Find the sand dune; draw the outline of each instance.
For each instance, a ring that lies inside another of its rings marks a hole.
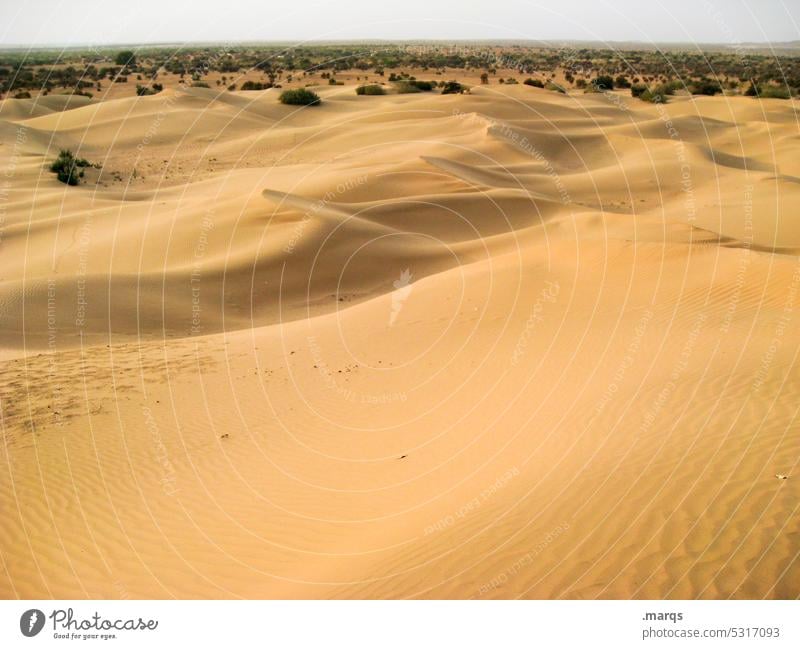
[[[4,170],[0,290],[2,444],[0,448],[0,596],[29,598],[299,597],[330,598],[794,598],[800,595],[798,469],[800,178],[796,103],[738,97],[684,98],[657,107],[620,95],[563,95],[522,86],[488,86],[464,95],[356,96],[352,87],[321,88],[322,106],[300,110],[277,103],[277,91],[226,93],[198,89],[110,101],[6,100],[0,104],[0,164]],[[61,146],[101,165],[78,188],[61,185],[46,168]]]

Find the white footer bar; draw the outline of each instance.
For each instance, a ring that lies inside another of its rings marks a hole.
[[[297,648],[314,647],[386,649],[420,647],[486,648],[508,646],[537,647],[706,647],[800,647],[800,603],[793,601],[383,601],[368,602],[322,601],[289,602],[275,601],[1,601],[0,606],[0,647],[91,646],[97,644],[114,647],[180,648],[188,646],[263,647]]]

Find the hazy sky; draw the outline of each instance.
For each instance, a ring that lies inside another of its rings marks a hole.
[[[129,2],[93,0],[0,0],[0,45],[86,44],[200,41],[273,40],[292,41],[376,38],[387,39],[562,39],[613,41],[630,40],[664,42],[707,42],[784,41],[800,39],[800,0],[401,0],[133,0]]]

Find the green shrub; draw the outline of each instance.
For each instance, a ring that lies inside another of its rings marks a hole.
[[[596,79],[592,80],[592,85],[596,87],[598,91],[613,90],[614,86],[614,81],[611,76],[607,75],[599,75]]]
[[[410,80],[409,83],[417,88],[422,91],[430,91],[436,86],[436,82],[425,81],[421,80]]]
[[[566,93],[566,90],[561,86],[551,81],[548,81],[545,86],[545,89],[552,91],[558,92],[564,94]]]
[[[61,182],[73,186],[78,184],[80,179],[84,177],[84,172],[82,168],[90,167],[91,163],[84,159],[76,158],[70,150],[62,149],[54,162],[50,165],[50,171],[57,174],[57,179]]]
[[[119,51],[115,57],[115,64],[123,66],[134,66],[136,63],[136,57],[134,52],[129,50]]]
[[[789,88],[771,85],[762,85],[759,91],[759,96],[762,98],[789,99],[792,97]]]
[[[196,88],[210,88],[210,87],[206,82],[200,81],[194,81],[191,85],[191,87]]]
[[[155,95],[163,90],[163,84],[153,84],[152,87],[148,87],[137,84],[136,87],[136,94],[139,96],[144,96]]]
[[[299,88],[295,89],[290,89],[282,92],[279,98],[281,103],[289,105],[294,105],[315,106],[321,103],[320,97],[314,92],[305,88]]]
[[[411,82],[403,80],[404,81],[396,81],[395,84],[396,91],[400,94],[408,94],[419,93],[423,91],[419,88]]]
[[[618,75],[615,80],[615,87],[623,89],[630,88],[631,84],[627,77],[623,75]]]
[[[715,80],[704,78],[689,84],[689,90],[692,95],[704,95],[711,96],[723,92],[719,82]]]
[[[379,85],[375,84],[369,85],[364,85],[356,87],[356,95],[384,95],[385,91],[383,87]]]
[[[631,86],[631,96],[635,98],[640,98],[647,90],[648,92],[648,87],[644,84],[640,83],[636,83]]]
[[[458,82],[454,81],[448,81],[443,84],[442,89],[442,94],[458,94],[463,93],[465,89],[463,85]]]
[[[241,85],[241,90],[245,91],[256,90],[262,90],[267,89],[273,87],[273,84],[266,82],[266,83],[247,80]],[[235,88],[235,84],[232,84],[234,90]]]
[[[14,96],[15,99],[29,99],[32,97],[31,96],[30,92],[26,91],[18,91]]]
[[[660,104],[667,103],[667,95],[659,92],[659,87],[653,90],[649,89],[646,90],[638,97],[643,101],[650,103],[655,103]]]
[[[541,80],[529,78],[526,78],[523,83],[526,85],[539,88],[544,88],[544,84]]]

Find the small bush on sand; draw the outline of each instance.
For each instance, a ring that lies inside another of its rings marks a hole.
[[[526,78],[523,83],[526,85],[539,88],[544,88],[544,84],[540,79]]]
[[[435,87],[436,83],[434,80],[434,82],[419,80],[413,80],[408,83],[410,83],[417,88],[422,91],[431,91]]]
[[[268,82],[258,82],[247,80],[241,85],[241,90],[245,91],[260,90],[268,89],[274,86],[273,84]],[[235,90],[235,84],[231,84],[234,86]]]
[[[622,89],[631,88],[631,83],[625,75],[620,75],[616,77],[614,82],[616,87]]]
[[[689,90],[692,95],[704,95],[711,96],[723,92],[719,82],[715,80],[704,78],[689,84]]]
[[[644,101],[650,103],[667,103],[668,97],[675,94],[676,85],[680,85],[680,82],[666,82],[650,88],[645,84],[639,83],[633,84],[631,88],[631,95]]]
[[[458,82],[454,81],[448,81],[443,84],[442,89],[442,94],[459,94],[463,93],[465,89],[463,85]]]
[[[614,86],[614,81],[612,77],[608,75],[601,75],[592,81],[591,85],[595,87],[597,90],[602,91],[613,90]]]
[[[785,87],[770,85],[763,85],[759,90],[758,95],[762,98],[789,99],[792,97],[789,88]]]
[[[398,94],[405,94],[418,93],[423,92],[417,86],[412,83],[404,80],[395,82],[395,87]]]
[[[136,86],[136,92],[137,96],[148,96],[157,94],[163,90],[163,84],[156,83],[149,87],[138,84]]]
[[[136,65],[136,57],[134,52],[129,50],[125,50],[117,53],[114,60],[116,65],[127,66],[132,67]]]
[[[363,85],[356,88],[356,95],[384,95],[385,91],[383,87],[376,84],[370,85]]]
[[[662,92],[664,87],[660,86],[653,89],[647,89],[638,97],[643,101],[650,103],[662,104],[667,103],[667,94]]]
[[[566,93],[566,90],[561,86],[553,82],[547,82],[546,86],[545,84],[545,89],[552,91],[558,92],[564,94]]]
[[[315,106],[321,104],[321,99],[316,93],[306,88],[298,88],[296,89],[290,89],[285,91],[280,95],[279,99],[281,103],[289,105],[296,105]]]
[[[58,180],[66,184],[73,186],[78,184],[80,179],[84,177],[84,172],[82,168],[90,167],[91,163],[84,159],[76,158],[70,150],[62,149],[54,162],[50,165],[50,171],[57,174]]]

